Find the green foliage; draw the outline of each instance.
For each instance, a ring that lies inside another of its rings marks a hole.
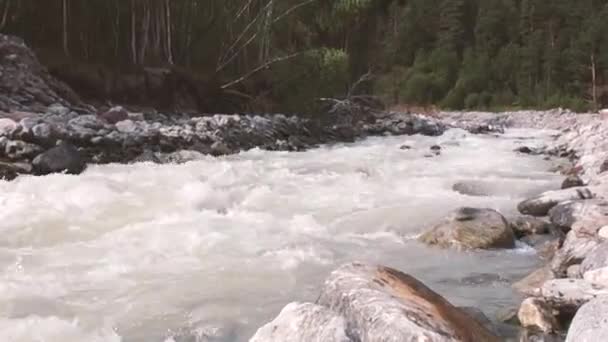
[[[329,96],[344,96],[348,88],[348,56],[344,50],[324,48],[310,51],[288,64],[280,64],[271,71],[271,81],[273,85],[273,98],[281,99],[282,109],[291,112],[305,112],[314,109],[314,99]]]
[[[390,103],[437,104],[452,109],[565,106],[579,109],[608,106],[608,2],[596,0],[341,0],[189,0],[171,1],[149,0],[96,0],[80,1],[0,0],[0,6],[5,12],[2,30],[22,37],[44,55],[58,56],[66,61],[98,64],[117,69],[133,67],[174,67],[183,68],[225,84],[261,67],[244,82],[234,84],[238,91],[276,105],[275,110],[300,111],[317,97],[341,97],[352,83],[370,69],[376,77],[375,85],[360,88],[362,92],[372,91]],[[275,58],[292,54],[299,57],[264,65]],[[63,4],[68,5],[67,18],[63,17]]]

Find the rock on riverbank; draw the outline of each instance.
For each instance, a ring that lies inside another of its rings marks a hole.
[[[353,263],[341,267],[332,273],[326,281],[316,305],[293,303],[288,305],[275,320],[260,328],[251,341],[256,342],[277,342],[281,341],[302,342],[316,341],[341,342],[387,342],[416,341],[441,342],[445,341],[478,342],[500,341],[496,336],[467,313],[455,306],[411,276],[390,268]]]
[[[569,158],[573,166],[563,172],[577,181],[567,183],[564,190],[551,191],[522,202],[517,208],[524,214],[539,216],[547,216],[553,226],[567,236],[547,266],[515,285],[516,289],[529,296],[520,307],[520,321],[527,327],[550,334],[555,333],[565,333],[563,329],[570,326],[567,332],[567,341],[599,341],[604,339],[608,322],[603,312],[607,311],[608,289],[608,176],[608,123],[599,114],[578,114],[562,110],[546,112],[520,112],[493,114],[489,113],[444,113],[444,118],[450,125],[475,124],[499,124],[510,127],[553,129],[558,131],[555,140],[541,151],[546,155]]]
[[[343,118],[321,122],[308,118],[279,114],[257,115],[218,115],[195,117],[174,115],[126,113],[127,119],[116,122],[106,120],[101,115],[80,115],[60,105],[53,105],[42,114],[24,114],[23,118],[17,121],[8,117],[0,118],[0,159],[14,163],[30,164],[39,155],[60,142],[67,142],[79,151],[88,162],[99,163],[145,161],[160,162],[166,160],[180,162],[179,158],[167,157],[167,154],[185,150],[216,156],[234,153],[258,147],[266,150],[301,151],[326,143],[341,142],[350,142],[367,136],[391,134],[412,134],[441,135],[446,128],[437,120],[411,114],[397,113],[386,113],[380,118],[371,113],[364,119],[346,124],[339,123]]]

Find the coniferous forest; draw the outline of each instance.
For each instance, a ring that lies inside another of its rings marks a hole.
[[[196,94],[199,110],[308,111],[316,99],[324,97],[340,98],[355,94],[378,95],[387,105],[432,106],[453,109],[488,109],[566,107],[576,110],[592,110],[608,105],[608,0],[206,0],[0,0],[0,27],[2,32],[18,35],[33,47],[52,72],[89,97],[142,104],[158,96],[149,90],[156,74],[173,75],[161,79],[171,87]],[[163,102],[169,107],[181,104],[178,93]]]

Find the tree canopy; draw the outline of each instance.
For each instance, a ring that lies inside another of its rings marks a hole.
[[[44,0],[0,0],[0,29],[21,36],[39,52],[46,63],[63,62],[100,65],[115,70],[138,68],[176,68],[217,81],[217,87],[226,93],[231,91],[246,95],[251,108],[261,110],[305,111],[315,98],[345,96],[352,85],[364,75],[375,76],[357,88],[357,92],[377,95],[390,104],[433,105],[454,109],[563,106],[579,110],[596,108],[608,104],[608,3],[604,0],[214,0]]]

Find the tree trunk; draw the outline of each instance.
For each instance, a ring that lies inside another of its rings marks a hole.
[[[593,111],[597,111],[598,107],[597,96],[597,83],[595,55],[595,52],[592,52],[590,57],[591,63],[591,67],[592,87],[592,91]]]
[[[133,64],[137,64],[138,60],[137,47],[137,42],[136,21],[136,7],[135,0],[131,0],[131,44],[132,60]]]
[[[70,55],[69,51],[68,40],[68,0],[64,0],[62,1],[63,23],[62,40],[63,46],[63,50],[65,55],[68,56]]]

